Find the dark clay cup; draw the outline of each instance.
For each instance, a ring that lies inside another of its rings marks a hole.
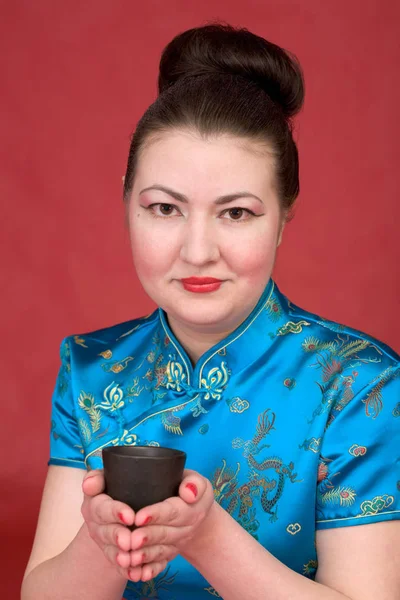
[[[182,480],[186,457],[185,452],[169,448],[150,446],[115,446],[103,448],[102,453],[106,488],[104,492],[114,499],[126,503],[136,512],[142,508],[162,501],[178,494],[179,486]]]

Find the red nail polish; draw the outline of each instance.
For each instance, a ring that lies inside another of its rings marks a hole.
[[[152,520],[152,517],[150,516],[148,516],[143,523],[142,526],[148,525]]]
[[[197,486],[193,483],[188,483],[187,485],[186,483],[186,488],[190,489],[190,490],[194,495],[196,498],[198,493]]]
[[[126,524],[126,522],[124,518],[124,516],[122,512],[119,512],[118,515],[118,517],[122,523]]]

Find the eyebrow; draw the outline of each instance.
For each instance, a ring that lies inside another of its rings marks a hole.
[[[224,195],[219,197],[215,199],[215,204],[220,205],[226,204],[230,202],[238,199],[247,197],[257,199],[260,203],[264,204],[262,200],[257,196],[247,191],[242,191]],[[184,195],[165,186],[156,184],[143,189],[139,193],[139,195],[147,191],[154,190],[162,191],[170,196],[176,200],[184,203],[188,203],[188,198]]]

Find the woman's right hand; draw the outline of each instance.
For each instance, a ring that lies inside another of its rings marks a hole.
[[[114,565],[122,577],[129,579],[129,568],[131,564],[131,531],[126,527],[134,524],[135,513],[128,505],[114,500],[104,493],[105,485],[103,470],[92,470],[86,474],[82,484],[84,499],[81,510],[82,514],[91,537],[100,548],[110,563]]]

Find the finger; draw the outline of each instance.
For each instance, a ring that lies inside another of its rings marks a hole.
[[[130,565],[130,560],[131,560],[129,552],[123,552],[113,545],[106,545],[103,549],[104,554],[109,562],[114,565],[121,567],[123,569],[128,569]]]
[[[117,565],[116,564],[116,569],[119,574],[123,579],[128,580],[129,578],[129,573],[127,568],[123,568]]]
[[[188,504],[194,504],[198,502],[203,498],[209,484],[208,480],[203,477],[196,472],[191,470],[184,470],[185,476],[180,486],[179,491],[180,497],[173,497],[161,502],[142,509],[136,514],[135,525],[142,526],[158,523],[172,524],[176,526],[185,523],[188,515],[186,508]]]
[[[192,530],[191,526],[180,527],[161,525],[154,525],[154,526],[139,528],[132,532],[131,537],[131,547],[132,551],[142,550],[142,548],[159,545],[170,545],[175,546],[176,543],[186,539],[190,534]]]
[[[138,527],[143,526],[158,524],[160,523],[178,526],[186,521],[186,519],[188,512],[188,505],[180,497],[172,497],[164,501],[142,509],[136,514],[135,523]]]
[[[149,564],[144,565],[142,568],[141,581],[145,582],[150,580],[154,578],[163,571],[166,567],[167,561],[157,562]]]
[[[140,566],[138,567],[133,567],[128,569],[127,573],[128,577],[127,578],[136,583],[140,581],[141,580],[142,572],[142,567]]]
[[[105,494],[100,494],[89,501],[90,503],[90,515],[94,521],[100,524],[121,523],[125,525],[131,525],[134,523],[135,515],[134,511],[127,505],[121,502],[114,500]]]
[[[179,490],[179,495],[185,502],[189,504],[193,504],[200,501],[204,494],[207,488],[207,480],[196,472],[192,472],[185,476],[180,485]]]
[[[131,550],[131,533],[129,529],[121,525],[115,524],[109,525],[97,525],[97,529],[96,532],[98,541],[105,546],[107,545],[114,546],[123,551],[128,552]]]
[[[85,476],[82,485],[83,493],[89,496],[95,496],[103,492],[105,488],[105,484],[103,472],[102,470],[93,470],[88,472]]]
[[[142,566],[147,563],[169,561],[176,557],[178,553],[177,549],[173,546],[161,545],[146,547],[141,550],[130,553],[130,563],[131,567]]]

